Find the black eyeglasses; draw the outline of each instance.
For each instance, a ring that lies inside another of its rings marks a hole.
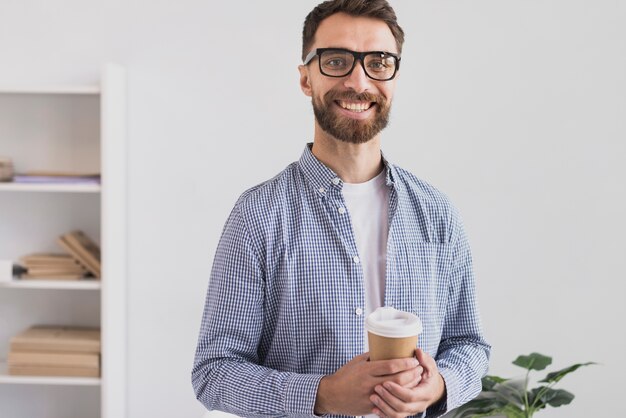
[[[400,62],[400,56],[387,52],[380,51],[358,52],[340,48],[318,48],[307,55],[304,61],[304,65],[308,65],[316,55],[319,57],[319,67],[322,74],[329,77],[344,77],[350,74],[354,69],[357,60],[359,60],[366,75],[373,80],[382,81],[388,81],[394,78],[399,68]]]

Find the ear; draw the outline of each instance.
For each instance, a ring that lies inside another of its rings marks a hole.
[[[312,95],[312,90],[310,81],[309,68],[303,65],[298,65],[298,69],[300,73],[300,86],[302,90],[305,95],[311,97]]]

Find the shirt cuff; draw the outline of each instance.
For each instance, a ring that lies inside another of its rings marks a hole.
[[[432,405],[428,410],[427,417],[437,417],[444,414],[448,411],[457,407],[459,402],[461,389],[459,380],[456,374],[452,369],[447,368],[443,368],[438,370],[445,382],[445,396],[438,402]]]
[[[439,417],[443,415],[447,412],[447,399],[443,398],[434,404],[427,408],[426,412],[423,416],[427,418],[434,418]]]
[[[293,416],[304,417],[315,417],[314,410],[319,383],[324,375],[298,374],[293,374],[288,378],[285,396],[285,405],[286,413]]]

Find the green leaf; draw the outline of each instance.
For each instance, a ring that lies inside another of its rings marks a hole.
[[[538,353],[532,353],[527,356],[519,356],[512,364],[519,366],[528,370],[542,370],[552,363],[552,358]]]
[[[521,409],[516,407],[512,405],[508,405],[502,409],[502,413],[504,413],[507,417],[508,418],[526,418],[524,413]]]
[[[546,386],[543,386],[536,388],[529,392],[529,404],[536,410],[541,409],[547,405],[556,407],[568,404],[574,399],[574,395],[562,389],[552,389]]]
[[[540,386],[529,391],[528,395],[528,399],[529,405],[535,409],[540,409],[544,407],[546,403],[543,396],[539,397],[539,394],[548,390],[549,388],[546,386]]]
[[[512,405],[506,405],[505,407],[494,410],[489,413],[473,415],[472,418],[478,418],[499,416],[504,415],[508,418],[526,418],[524,412],[519,408]]]
[[[485,391],[491,391],[494,387],[496,384],[505,382],[509,379],[502,378],[497,376],[492,376],[488,375],[482,378],[482,390]]]
[[[555,393],[551,399],[547,402],[550,406],[557,407],[564,405],[570,404],[574,398],[574,395],[566,390],[559,389],[554,391]]]
[[[492,393],[505,404],[520,405],[520,406],[524,404],[524,396],[526,391],[525,380],[514,380],[512,379],[498,384],[494,387],[490,393]]]
[[[513,405],[500,404],[497,399],[475,399],[460,407],[454,411],[452,417],[457,418],[474,418],[491,417],[505,415],[510,418],[525,418],[523,411],[519,408]]]
[[[480,398],[480,397],[470,401],[464,405],[454,410],[453,417],[456,418],[468,418],[476,416],[478,414],[487,414],[497,410],[504,406],[501,402],[494,398]]]
[[[550,373],[543,379],[538,382],[547,383],[555,383],[559,381],[566,375],[577,370],[579,368],[584,366],[598,364],[593,362],[588,362],[586,363],[576,364],[555,372]]]

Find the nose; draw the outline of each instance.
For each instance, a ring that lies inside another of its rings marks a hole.
[[[372,85],[371,80],[365,73],[364,69],[360,61],[357,61],[354,67],[352,72],[345,78],[344,83],[345,87],[355,91],[357,93],[361,93],[370,90]]]

